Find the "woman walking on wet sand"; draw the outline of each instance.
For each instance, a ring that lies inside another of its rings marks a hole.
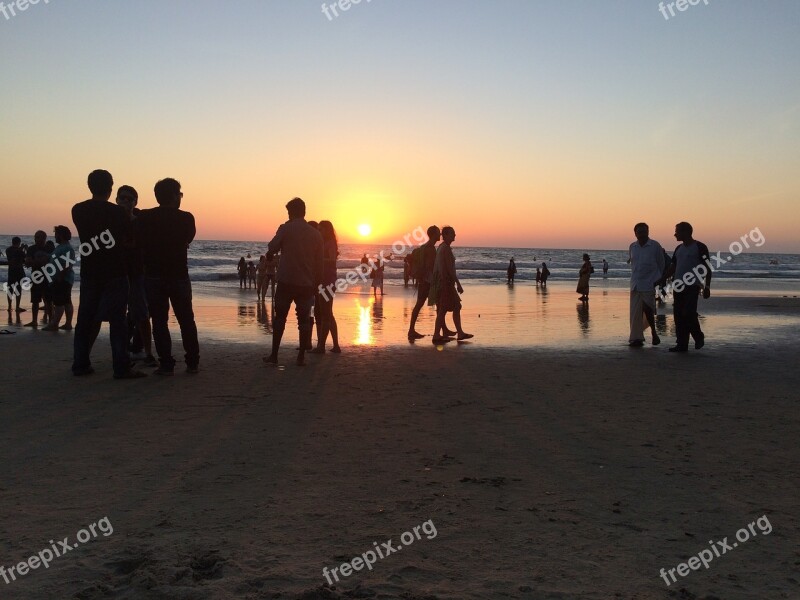
[[[590,277],[594,270],[590,260],[590,256],[587,254],[583,254],[583,264],[579,272],[579,280],[576,291],[580,296],[579,300],[584,301],[588,301],[589,289],[589,283]]]

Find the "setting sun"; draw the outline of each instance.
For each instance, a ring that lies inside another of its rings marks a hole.
[[[362,224],[358,226],[358,230],[359,234],[363,237],[367,237],[371,234],[372,230],[371,226],[368,224]]]

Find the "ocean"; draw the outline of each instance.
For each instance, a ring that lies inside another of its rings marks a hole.
[[[630,269],[626,262],[628,257],[628,250],[464,247],[453,245],[459,276],[463,282],[486,284],[505,281],[509,258],[514,257],[518,271],[516,278],[518,282],[534,280],[537,266],[546,261],[551,273],[551,281],[576,281],[584,252],[590,254],[595,270],[594,278],[602,278],[602,259],[607,259],[610,270],[605,278],[610,285],[624,287],[630,279]],[[800,254],[743,253],[735,256],[725,250],[720,256],[728,261],[716,270],[714,275],[717,285],[724,281],[725,286],[754,290],[765,289],[800,289]],[[254,263],[266,249],[266,242],[196,240],[189,249],[189,266],[191,279],[208,287],[229,286],[238,280],[237,263],[241,257],[250,254]],[[341,244],[338,265],[340,277],[358,265],[363,254],[372,257],[381,251],[388,257],[392,248],[373,244]],[[402,255],[386,262],[385,278],[388,285],[402,284],[403,274]],[[11,244],[11,235],[0,235],[0,248],[4,249]],[[7,269],[0,269],[0,282],[7,280]],[[24,243],[32,244],[32,236],[20,236]]]

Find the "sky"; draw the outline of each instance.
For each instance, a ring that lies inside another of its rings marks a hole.
[[[800,1],[701,0],[666,18],[654,0],[493,0],[364,0],[337,14],[319,0],[43,0],[11,15],[0,10],[0,233],[24,233],[70,223],[70,206],[89,197],[85,176],[97,167],[111,171],[116,183],[136,186],[142,208],[154,206],[153,184],[170,176],[182,182],[183,208],[195,214],[200,239],[268,240],[286,218],[285,203],[297,195],[307,202],[309,220],[331,219],[342,242],[391,242],[430,224],[455,226],[460,246],[627,248],[635,222],[649,222],[652,237],[670,247],[675,222],[691,221],[697,238],[721,248],[758,227],[766,239],[762,252],[800,252],[800,35]],[[358,229],[365,224],[372,230],[365,238]]]

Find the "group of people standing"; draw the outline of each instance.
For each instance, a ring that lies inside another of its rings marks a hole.
[[[252,260],[246,260],[245,257],[241,257],[237,266],[239,277],[240,289],[251,289],[255,285],[258,300],[265,301],[268,289],[274,297],[276,280],[276,274],[280,256],[273,256],[261,255],[257,266]],[[251,259],[251,255],[247,254],[247,259]]]

